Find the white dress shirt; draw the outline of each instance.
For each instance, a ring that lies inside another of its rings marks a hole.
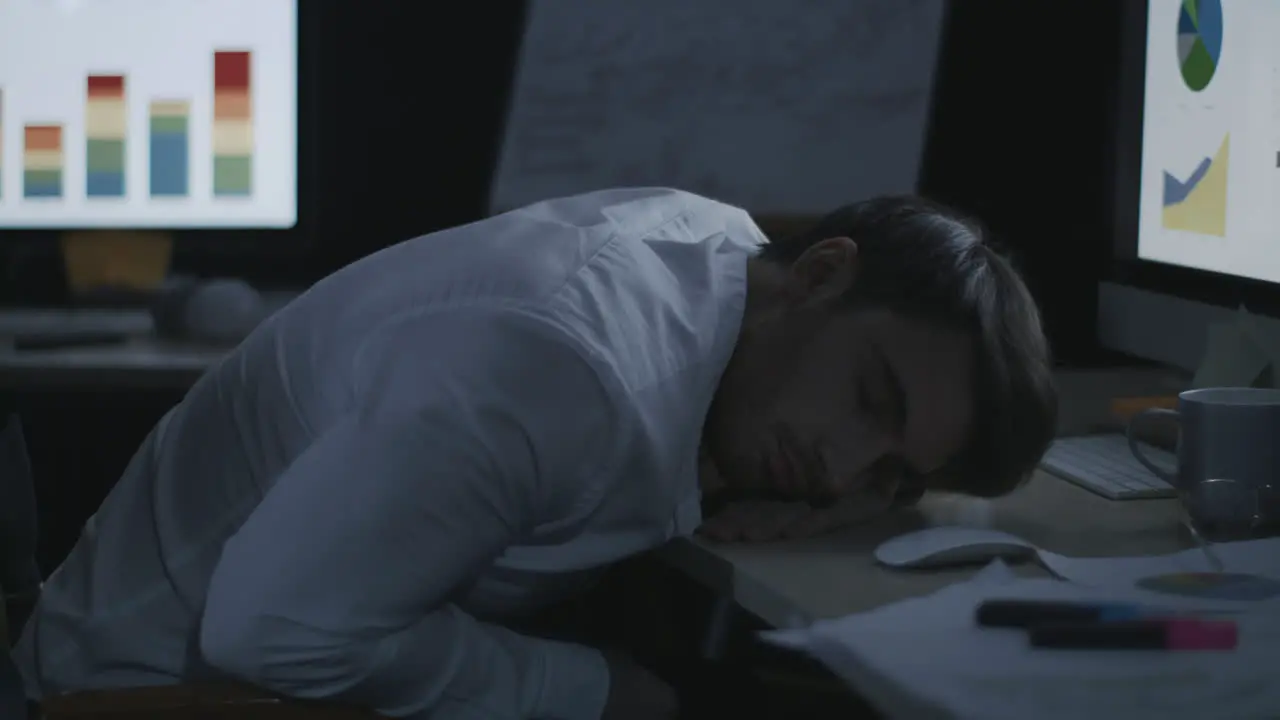
[[[608,668],[593,648],[517,635],[499,623],[583,590],[598,568],[692,531],[700,521],[696,457],[703,418],[735,344],[744,308],[747,259],[765,239],[744,211],[691,194],[667,189],[621,189],[554,200],[389,247],[325,279],[266,322],[214,368],[153,429],[65,562],[53,574],[15,653],[32,698],[74,690],[167,684],[230,675],[291,696],[350,700],[395,717],[598,719],[608,690]]]

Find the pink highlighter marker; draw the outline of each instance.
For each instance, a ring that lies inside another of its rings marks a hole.
[[[1032,647],[1062,649],[1202,651],[1223,651],[1236,649],[1238,642],[1238,628],[1232,621],[1212,621],[1187,618],[1153,619],[1113,622],[1049,625],[1032,627],[1028,633]]]

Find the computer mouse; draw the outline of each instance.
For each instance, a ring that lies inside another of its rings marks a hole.
[[[873,553],[876,560],[886,566],[898,568],[933,568],[984,563],[994,559],[1019,560],[1035,557],[1039,549],[1025,540],[1001,531],[957,526],[930,528],[901,535],[882,543]]]
[[[230,278],[210,280],[198,283],[190,290],[181,313],[182,334],[189,340],[214,344],[236,344],[245,338],[268,314],[266,304],[261,294],[246,282],[239,279]]]

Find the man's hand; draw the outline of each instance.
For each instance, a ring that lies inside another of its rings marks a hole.
[[[623,655],[606,652],[605,657],[610,673],[610,686],[606,705],[601,720],[675,720],[679,715],[679,703],[675,690],[650,672]]]
[[[761,500],[747,500],[731,504],[704,522],[697,532],[709,538],[722,541],[765,541],[811,537],[845,527],[862,524],[881,516],[889,510],[893,500],[882,494],[866,492],[849,495],[830,507],[816,509],[804,502],[785,502]]]

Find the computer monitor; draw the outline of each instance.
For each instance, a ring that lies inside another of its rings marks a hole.
[[[1115,216],[1114,263],[1099,292],[1099,335],[1105,347],[1193,371],[1203,357],[1208,330],[1215,323],[1231,319],[1241,305],[1259,317],[1263,328],[1280,334],[1280,201],[1280,42],[1280,3],[1245,0],[1143,0],[1125,3],[1115,151]]]
[[[0,5],[0,230],[103,228],[155,229],[290,229],[298,222],[298,0],[1,0]]]

